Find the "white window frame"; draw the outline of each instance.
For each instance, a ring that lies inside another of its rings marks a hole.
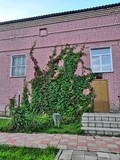
[[[26,66],[27,60],[26,56],[27,58],[26,54],[16,54],[11,56],[10,70],[10,77],[14,77],[12,78],[17,77],[25,77],[26,75]],[[18,56],[25,56],[25,75],[21,75],[15,76],[12,75],[12,69],[13,57],[17,57]]]
[[[110,46],[101,46],[103,47],[99,46],[101,47],[97,46],[99,47],[94,47],[90,48],[90,63],[91,71],[92,69],[92,49],[100,49],[104,48],[102,49],[109,48],[110,48],[110,58],[111,66],[111,70],[109,71],[104,71],[102,70],[102,66],[101,57],[100,60],[100,70],[98,71],[92,71],[94,73],[108,73],[106,72],[110,73],[108,72],[113,72],[113,67],[112,54],[112,47]],[[103,56],[101,55],[106,55],[105,52],[104,54],[100,54],[99,57]]]

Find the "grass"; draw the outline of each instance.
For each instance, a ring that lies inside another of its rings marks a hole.
[[[48,119],[46,118],[41,120],[41,116],[38,117],[39,116],[36,116],[37,118],[37,123],[38,121],[41,127],[41,123],[43,124],[43,128],[42,126],[40,130],[39,129],[38,127],[36,131],[38,132],[41,131],[39,132],[53,133],[57,133],[66,134],[64,133],[71,134],[78,134],[82,133],[81,130],[81,122],[80,117],[77,117],[76,119],[72,117],[63,116],[61,117],[61,121],[60,128],[54,126],[53,121],[53,119],[52,118]]]
[[[17,160],[54,160],[56,155],[58,151],[58,149],[54,147],[49,147],[48,145],[48,147],[44,149],[32,148],[20,147],[10,146],[4,145],[0,145],[0,160],[14,160],[12,159]]]
[[[60,128],[54,126],[54,125],[49,128],[46,128],[42,130],[43,132],[52,133],[57,133],[66,134],[64,133],[71,134],[80,134],[80,121],[75,121],[74,123],[70,123],[66,124],[62,123],[60,126]]]
[[[11,120],[9,119],[2,119],[1,117],[0,122],[0,131],[5,132],[9,131],[9,127]]]
[[[45,123],[42,128],[38,126],[35,130],[31,131],[29,130],[28,132],[27,129],[23,131],[22,130],[20,131],[14,131],[17,132],[25,132],[29,133],[27,132],[32,133],[32,132],[37,133],[42,133],[40,132],[49,133],[57,133],[66,134],[64,133],[71,134],[82,134],[81,129],[80,131],[81,125],[80,120],[69,121],[65,122],[67,121],[65,120],[66,121],[62,120],[60,127],[61,128],[55,127],[53,123],[49,126],[48,124],[48,127]],[[0,119],[0,131],[5,132],[15,132],[10,129],[10,124],[11,120],[9,119]],[[39,124],[41,124],[40,122]]]

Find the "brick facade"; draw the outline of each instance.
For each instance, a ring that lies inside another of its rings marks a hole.
[[[86,65],[89,67],[90,65],[90,47],[106,47],[111,46],[112,50],[113,72],[109,73],[103,73],[103,79],[107,79],[108,81],[109,94],[110,106],[111,111],[117,110],[119,106],[118,103],[118,95],[120,95],[120,34],[120,5],[112,6],[107,8],[94,9],[86,11],[75,13],[62,14],[58,15],[50,16],[31,20],[29,19],[25,21],[12,21],[9,23],[1,23],[0,26],[0,105],[0,109],[7,104],[10,97],[18,94],[18,90],[22,94],[23,81],[24,77],[20,78],[16,78],[10,77],[10,72],[11,56],[14,55],[26,54],[27,58],[26,77],[27,80],[31,80],[33,77],[33,65],[29,57],[29,52],[32,45],[36,40],[36,49],[34,50],[34,54],[38,61],[40,66],[44,68],[50,56],[55,45],[59,47],[66,44],[77,44],[79,48],[83,44],[85,44],[85,51],[88,55],[85,60]],[[48,35],[44,36],[40,36],[40,29],[46,29]],[[80,72],[79,67],[77,72]]]

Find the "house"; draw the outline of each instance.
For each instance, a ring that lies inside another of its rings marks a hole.
[[[104,112],[104,109],[107,105],[107,112],[112,111],[119,111],[120,81],[120,3],[85,9],[65,12],[35,17],[16,20],[4,22],[0,22],[0,110],[3,110],[8,103],[9,102],[9,98],[15,95],[22,94],[23,80],[25,77],[29,82],[33,77],[34,73],[33,68],[33,64],[29,56],[30,49],[36,40],[36,47],[34,51],[34,56],[38,59],[39,65],[43,68],[47,63],[48,59],[51,54],[53,50],[54,46],[58,46],[58,48],[66,44],[77,44],[78,48],[83,44],[85,44],[85,51],[88,55],[84,60],[86,65],[91,68],[93,72],[97,73],[96,82],[92,84],[96,89],[97,96],[96,106],[98,102],[103,106],[100,112]],[[80,71],[78,67],[78,72]]]

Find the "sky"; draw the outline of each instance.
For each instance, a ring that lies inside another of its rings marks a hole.
[[[0,22],[12,20],[25,18],[37,16],[54,13],[62,12],[66,11],[82,9],[99,6],[108,4],[119,3],[120,1],[120,0],[0,0]]]

